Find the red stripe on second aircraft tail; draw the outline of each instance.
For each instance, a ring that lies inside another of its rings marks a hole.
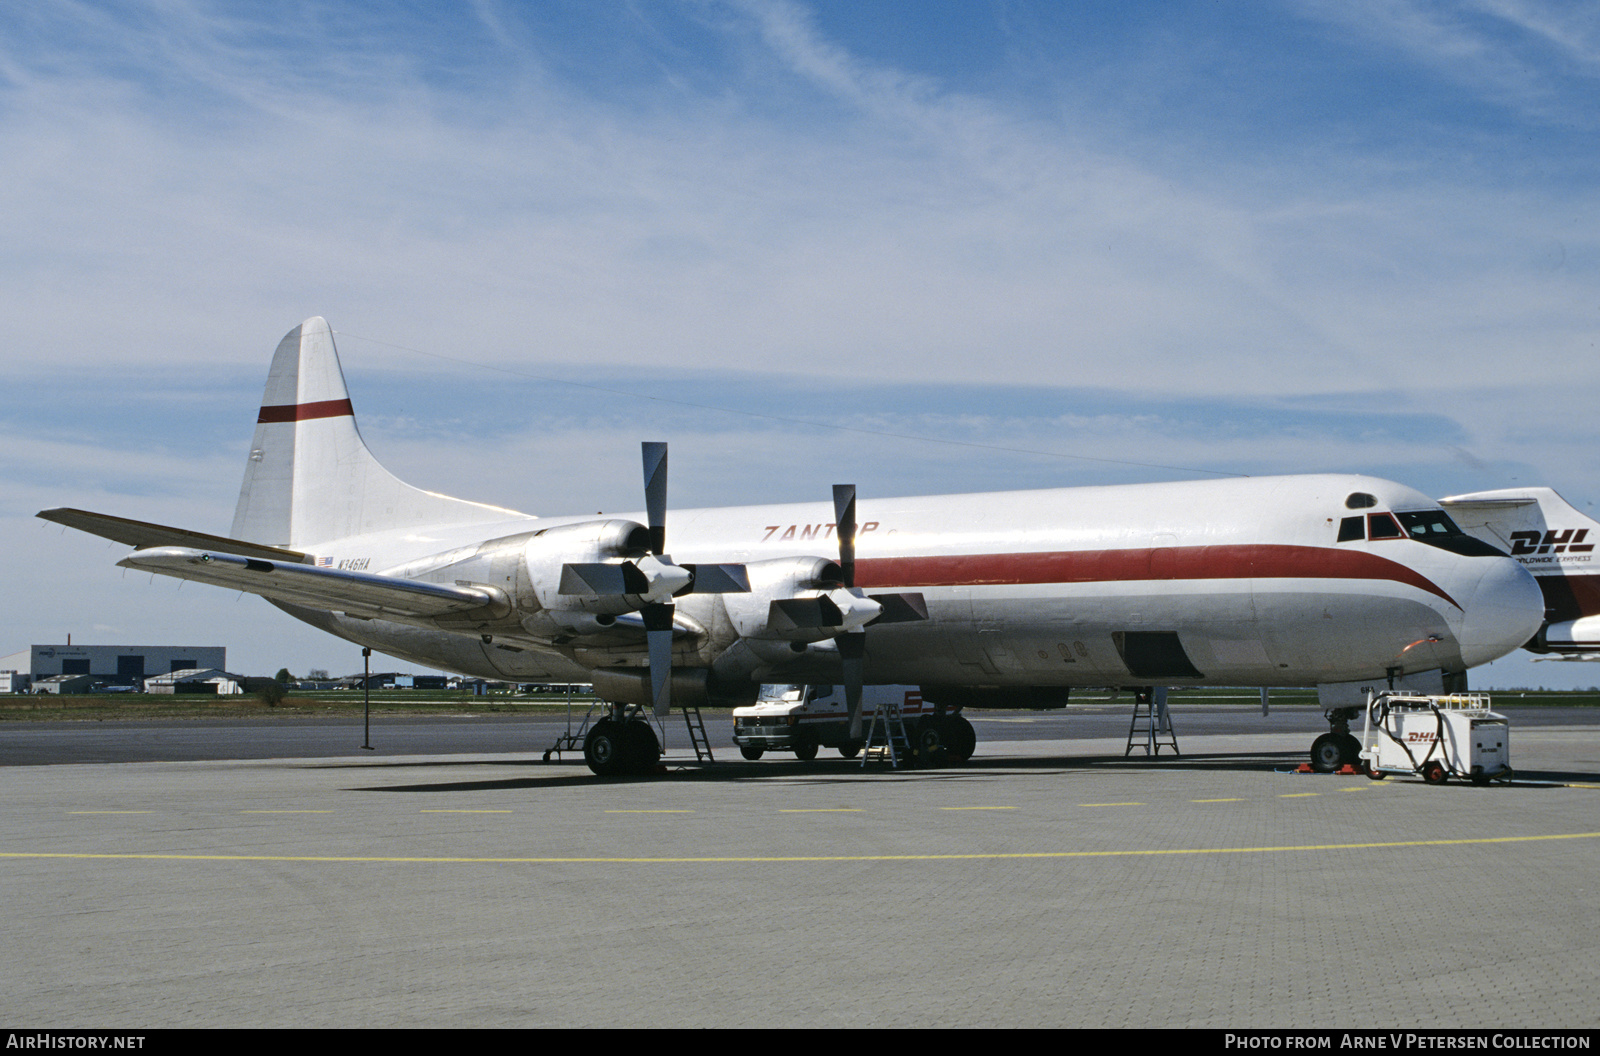
[[[353,416],[353,407],[349,398],[290,405],[264,406],[260,408],[258,424],[267,423],[292,422],[349,415]]]
[[[855,581],[859,588],[895,588],[1143,581],[1305,578],[1389,580],[1422,589],[1460,608],[1459,603],[1429,579],[1404,564],[1366,552],[1315,547],[1261,544],[1002,554],[857,559]]]

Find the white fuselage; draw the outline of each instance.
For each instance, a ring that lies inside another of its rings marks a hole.
[[[1314,685],[1434,669],[1460,671],[1508,654],[1537,632],[1543,611],[1539,591],[1529,574],[1506,556],[1466,556],[1407,538],[1338,540],[1341,521],[1396,510],[1435,510],[1438,504],[1412,489],[1366,476],[1312,475],[1160,484],[861,500],[855,584],[865,592],[919,592],[927,602],[928,620],[871,627],[867,655],[867,682],[986,687],[1177,684]],[[617,649],[537,640],[514,633],[456,633],[288,607],[295,615],[346,638],[443,668],[506,678],[580,678],[587,669],[632,663]],[[759,562],[780,557],[837,557],[832,507],[821,502],[672,511],[667,522],[668,551],[679,562]],[[391,531],[302,546],[333,566],[373,572],[430,566],[424,577],[446,583],[488,541],[596,519],[540,517],[454,528]],[[680,643],[675,665],[715,667],[721,658],[735,677],[771,681],[820,682],[838,680],[837,652],[831,640],[800,648],[779,669],[722,656],[732,640],[716,630],[736,596],[690,595],[678,599],[678,611],[704,631]],[[1377,500],[1353,514],[1345,500],[1357,493]]]

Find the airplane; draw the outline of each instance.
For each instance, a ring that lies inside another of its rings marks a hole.
[[[361,438],[329,325],[317,316],[292,329],[276,348],[228,537],[72,509],[44,510],[37,516],[135,547],[118,565],[257,594],[291,615],[343,639],[418,663],[489,679],[587,681],[610,707],[585,736],[585,761],[597,775],[650,773],[662,754],[645,709],[751,702],[761,682],[843,685],[855,731],[860,731],[862,685],[916,684],[937,712],[917,729],[922,747],[971,746],[976,738],[963,708],[1059,706],[1079,687],[1317,686],[1331,729],[1312,744],[1318,769],[1359,762],[1347,724],[1373,687],[1464,688],[1467,669],[1509,654],[1539,632],[1546,604],[1532,574],[1497,547],[1461,532],[1439,503],[1408,487],[1369,476],[1326,474],[878,499],[858,503],[853,485],[836,485],[832,501],[672,511],[669,557],[665,443],[642,444],[646,511],[618,516],[538,516],[425,491],[401,482],[378,463]]]
[[[1544,486],[1468,493],[1439,499],[1441,506],[1451,512],[1464,531],[1503,550],[1529,570],[1540,587],[1546,609],[1544,624],[1524,648],[1548,660],[1575,661],[1600,661],[1600,562],[1595,559],[1595,544],[1600,541],[1600,523],[1580,512],[1553,490]]]

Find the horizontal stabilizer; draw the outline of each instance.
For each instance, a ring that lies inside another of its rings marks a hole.
[[[119,566],[236,589],[291,604],[371,618],[422,618],[503,606],[506,600],[493,588],[432,583],[276,561],[250,558],[180,547],[164,547],[136,552],[118,562]]]
[[[103,514],[69,508],[40,511],[37,516],[43,519],[141,549],[162,546],[193,547],[296,563],[307,562],[308,555],[296,551]]]

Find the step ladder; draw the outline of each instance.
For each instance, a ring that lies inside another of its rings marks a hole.
[[[688,731],[690,742],[695,751],[697,762],[715,763],[711,747],[698,706],[694,705],[685,705],[682,709]]]
[[[1164,687],[1143,689],[1136,692],[1128,740],[1124,755],[1128,756],[1136,745],[1143,747],[1147,755],[1158,756],[1162,746],[1170,746],[1174,755],[1181,755],[1172,725],[1167,702],[1168,690]]]
[[[897,695],[891,694],[885,704],[874,706],[861,756],[861,765],[864,769],[876,746],[880,750],[880,755],[887,755],[893,770],[911,766],[912,748],[903,717],[901,703]],[[881,720],[883,731],[883,740],[876,741]]]
[[[567,723],[566,728],[543,754],[543,762],[549,762],[553,754],[559,761],[562,751],[582,751],[586,736],[597,709],[603,709],[602,714],[610,709],[610,704],[597,700],[589,706],[578,728],[574,732],[572,720],[572,704],[569,696],[567,707]]]

